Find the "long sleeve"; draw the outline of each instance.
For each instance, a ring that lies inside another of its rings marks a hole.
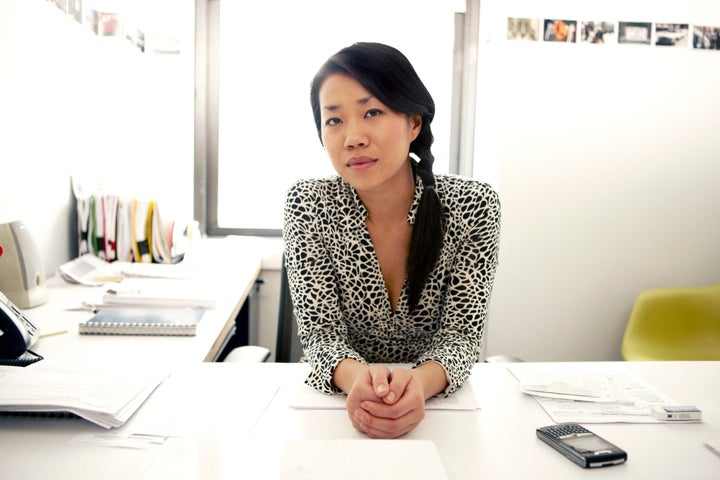
[[[306,359],[313,369],[307,381],[309,385],[325,393],[336,393],[340,391],[331,383],[334,369],[342,359],[351,358],[364,362],[363,357],[350,346],[347,330],[340,307],[338,285],[334,266],[328,249],[323,239],[323,227],[317,213],[323,210],[324,199],[317,196],[311,187],[316,185],[306,182],[298,182],[288,192],[285,208],[284,245],[285,258],[291,295],[298,324],[298,332]]]
[[[448,197],[462,199],[462,205],[455,204],[449,199],[445,201],[450,205],[450,215],[463,219],[449,222],[446,242],[451,243],[443,251],[443,256],[452,254],[453,258],[440,258],[447,271],[447,277],[443,283],[446,287],[440,319],[440,327],[433,337],[429,348],[417,359],[416,366],[431,359],[445,367],[449,385],[445,393],[450,394],[462,385],[470,375],[473,365],[478,359],[482,343],[486,315],[497,265],[500,227],[500,203],[496,192],[478,183],[482,187],[464,195],[448,195]]]

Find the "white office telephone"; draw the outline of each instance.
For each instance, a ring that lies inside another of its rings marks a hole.
[[[38,339],[39,335],[39,329],[20,311],[21,310],[0,291],[0,363],[23,365],[43,358],[31,352],[36,357],[29,361],[22,361],[14,362],[6,360],[20,359]]]

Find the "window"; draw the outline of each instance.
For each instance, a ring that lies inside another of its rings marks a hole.
[[[317,136],[309,102],[309,83],[320,65],[334,52],[356,41],[377,41],[393,45],[407,55],[435,99],[437,112],[433,123],[435,172],[453,172],[452,161],[452,115],[459,115],[451,106],[457,104],[457,78],[458,12],[465,11],[465,2],[426,0],[358,0],[354,2],[331,0],[277,0],[273,2],[229,0],[205,1],[206,11],[198,7],[198,22],[208,24],[205,51],[199,41],[198,87],[206,80],[207,98],[199,97],[196,127],[196,189],[196,213],[208,234],[235,234],[280,235],[282,226],[283,206],[286,192],[294,180],[335,174]],[[203,76],[203,56],[207,61],[207,77]],[[473,101],[468,110],[475,111]],[[199,27],[199,40],[204,38]]]

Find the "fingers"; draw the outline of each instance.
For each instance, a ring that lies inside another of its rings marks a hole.
[[[407,369],[401,368],[392,371],[386,366],[381,365],[370,367],[369,371],[372,381],[373,389],[376,396],[383,399],[386,404],[392,404],[398,401],[404,393],[407,385],[412,377],[411,371]]]
[[[384,365],[369,367],[369,372],[374,393],[378,397],[383,398],[390,392],[389,388],[389,384],[391,373],[390,369]]]
[[[393,404],[386,403],[386,398],[382,399],[383,403],[376,401],[361,401],[360,406],[353,413],[351,419],[356,429],[374,438],[396,438],[404,435],[416,427],[425,418],[425,401],[420,386],[410,377],[409,381],[402,374],[398,379],[392,378],[390,384],[391,389],[395,388],[394,384],[402,385],[406,388],[397,402]]]
[[[399,368],[391,372],[391,374],[388,393],[385,396],[381,397],[386,404],[393,404],[399,400],[404,395],[408,385],[412,378],[412,373],[409,369]]]
[[[401,409],[396,405],[390,406],[374,402],[362,402],[362,408],[356,410],[353,416],[352,421],[353,425],[357,430],[365,433],[372,438],[397,438],[406,434],[415,428],[423,419],[425,415],[424,404],[420,403],[419,408],[413,408],[408,411]]]
[[[366,372],[356,378],[348,394],[346,405],[347,414],[354,428],[373,438],[396,438],[404,435],[415,428],[425,418],[425,399],[420,382],[413,377],[412,370],[404,369],[397,369],[391,372],[389,368],[381,365],[368,368]]]
[[[373,378],[377,378],[381,385],[382,383],[383,371],[374,367],[368,367],[356,377],[348,393],[346,404],[346,408],[349,419],[355,428],[364,433],[362,426],[356,421],[354,416],[356,411],[361,409],[361,403],[365,401],[374,402],[383,402],[376,394],[376,388],[373,383]],[[389,369],[385,375],[385,380],[384,382],[387,394],[387,374]]]

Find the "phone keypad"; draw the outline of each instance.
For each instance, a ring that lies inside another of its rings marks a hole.
[[[580,425],[574,424],[568,424],[566,425],[558,425],[547,430],[546,429],[547,433],[554,437],[559,438],[571,435],[584,435],[590,433],[589,431]]]

